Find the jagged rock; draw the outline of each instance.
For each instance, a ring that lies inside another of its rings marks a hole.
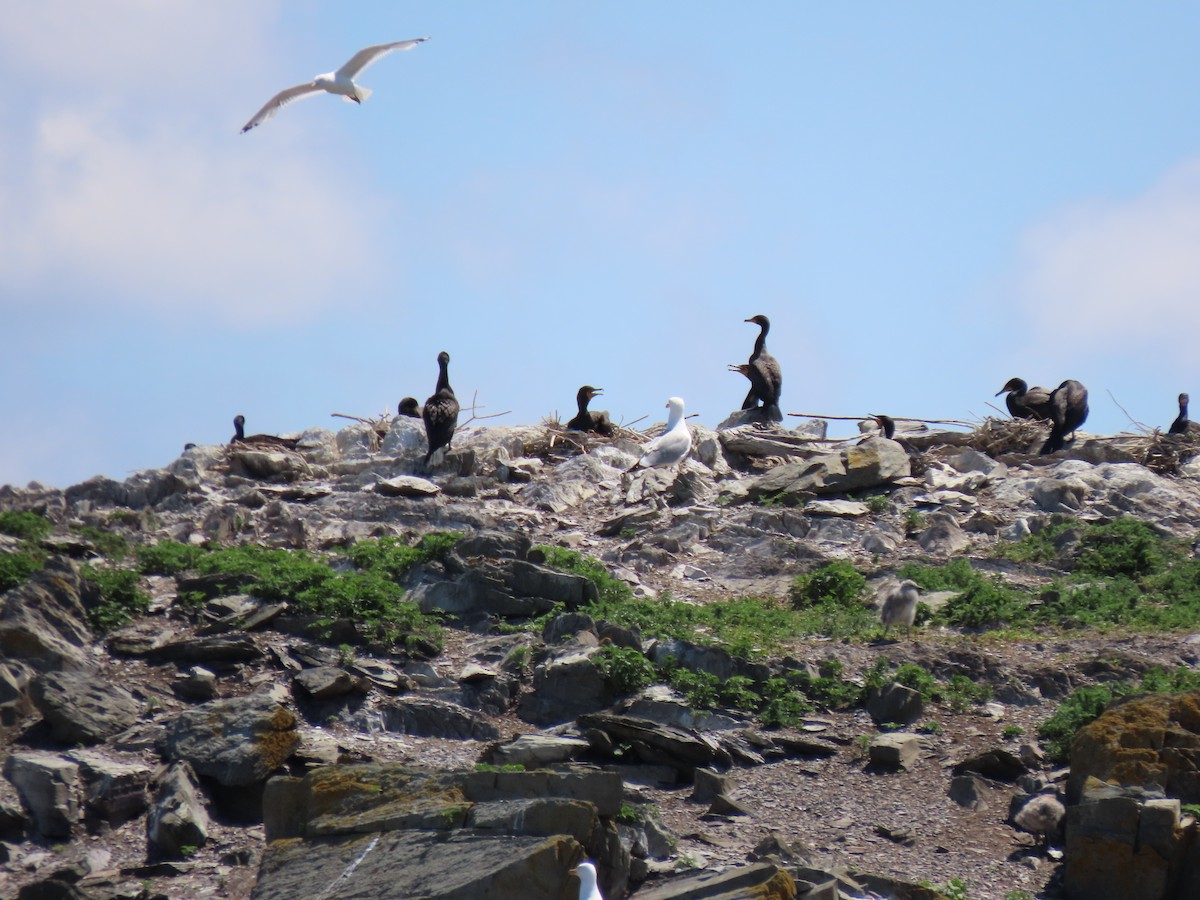
[[[127,729],[134,724],[140,714],[140,705],[128,691],[118,685],[96,677],[95,673],[73,672],[55,672],[39,676],[30,685],[30,695],[51,731],[54,739],[63,744],[93,744]]]
[[[532,542],[528,536],[521,532],[508,532],[484,529],[464,537],[454,545],[454,553],[466,560],[479,556],[490,559],[509,558],[523,560],[527,557],[532,546]]]
[[[423,423],[420,419],[404,416],[397,416],[392,419],[388,433],[384,438],[380,450],[381,454],[389,456],[401,456],[422,454],[426,448],[426,438]],[[353,442],[347,434],[346,446],[357,448],[361,446],[362,438],[355,433]]]
[[[178,716],[167,732],[164,751],[168,759],[188,761],[199,775],[211,777],[224,786],[248,786],[261,781],[284,762],[298,746],[300,740],[294,715],[265,693],[211,702],[185,711]]]
[[[539,724],[557,724],[571,720],[581,713],[600,709],[607,703],[608,689],[604,677],[591,661],[593,650],[573,651],[551,659],[535,667],[531,692],[522,697],[519,713],[523,719]]]
[[[49,562],[43,570],[23,585],[0,595],[0,656],[19,660],[39,671],[75,670],[89,668],[92,663],[87,652],[92,637],[85,608],[81,599],[82,585],[77,568],[69,561],[57,559]]]
[[[920,718],[924,710],[924,700],[920,692],[899,683],[893,682],[878,688],[870,689],[867,696],[866,709],[877,726],[888,723],[909,724]]]
[[[766,680],[770,673],[766,666],[735,657],[721,647],[701,645],[677,639],[656,641],[646,655],[657,665],[662,666],[673,660],[676,665],[694,671],[708,672],[723,681],[736,675],[748,677],[756,681]]]
[[[667,725],[708,732],[720,732],[744,727],[746,722],[718,712],[693,708],[682,696],[666,685],[652,685],[617,706],[614,711],[626,715]]]
[[[518,596],[542,598],[556,603],[561,602],[569,609],[598,599],[598,591],[595,584],[585,576],[562,572],[522,560],[514,560],[511,564],[509,586],[513,593]]]
[[[917,735],[898,732],[878,735],[872,739],[868,749],[869,757],[872,763],[889,768],[908,768],[915,762],[920,751],[920,740]]]
[[[721,774],[715,770],[704,768],[696,768],[693,774],[693,790],[689,799],[698,802],[711,802],[719,795],[728,793],[732,786],[733,780],[730,776]]]
[[[0,726],[6,727],[14,725],[25,716],[29,715],[35,710],[28,693],[29,685],[35,675],[35,671],[29,666],[18,660],[0,661]]]
[[[69,838],[75,825],[80,821],[82,813],[82,786],[78,764],[63,756],[39,752],[19,752],[10,754],[5,761],[4,774],[17,789],[23,805],[29,812],[38,833],[47,838]]]
[[[598,820],[618,813],[624,788],[618,775],[603,772],[439,773],[396,765],[327,767],[300,778],[275,778],[268,783],[265,801],[268,846],[253,897],[259,900],[304,896],[310,884],[338,884],[339,896],[470,898],[562,896],[569,886],[567,871],[585,853],[577,836],[586,836],[609,896],[622,896],[629,866],[628,856],[611,825]],[[280,840],[305,836],[308,840]]]
[[[208,839],[209,818],[199,795],[193,772],[187,762],[177,762],[170,765],[162,779],[147,818],[147,842],[153,853],[166,858],[178,858],[204,845]]]
[[[123,761],[112,757],[110,750],[77,750],[67,754],[67,758],[78,764],[83,785],[86,808],[90,816],[100,819],[115,827],[142,814],[147,806],[146,789],[152,775],[151,769],[138,759]]]
[[[455,704],[427,697],[413,697],[384,701],[378,708],[384,730],[404,734],[465,740],[496,740],[500,733],[483,715]]]
[[[1067,837],[1063,883],[1067,896],[1101,900],[1180,900],[1194,896],[1200,880],[1195,864],[1200,859],[1195,848],[1197,825],[1189,826],[1190,836],[1179,826],[1180,800],[1151,797],[1135,788],[1121,788],[1090,777],[1081,787],[1080,802],[1067,810]]]
[[[246,662],[259,659],[264,655],[253,636],[242,633],[234,633],[173,641],[151,650],[144,655],[153,660],[181,663],[197,663]]]
[[[1129,697],[1117,701],[1097,719],[1078,731],[1071,743],[1071,770],[1067,794],[1073,800],[1078,798],[1085,780],[1091,777],[1128,784],[1157,786],[1183,803],[1200,803],[1200,690],[1175,694],[1152,694]]]
[[[748,897],[757,900],[794,900],[797,896],[795,882],[787,870],[772,863],[759,863],[746,866],[734,867],[721,872],[702,871],[673,878],[661,884],[637,893],[637,900],[735,900]]]
[[[217,682],[215,673],[201,666],[192,666],[186,673],[182,673],[179,678],[172,686],[174,693],[183,699],[204,702],[215,699],[217,692]]]
[[[573,638],[581,632],[588,632],[595,633],[596,625],[592,617],[584,613],[576,612],[568,612],[554,617],[547,622],[542,631],[542,640],[548,644],[556,644],[568,638]]]
[[[616,743],[628,743],[642,762],[652,765],[667,765],[687,777],[691,777],[696,769],[715,765],[728,766],[731,762],[728,753],[696,732],[631,717],[606,714],[589,714],[578,717],[580,727],[597,729],[606,733]]]
[[[960,527],[952,515],[942,512],[931,514],[928,518],[928,524],[918,539],[920,546],[931,555],[942,557],[958,554],[970,546],[970,540]]]
[[[812,500],[805,503],[803,509],[806,514],[830,516],[842,518],[860,518],[869,515],[869,509],[865,503],[846,500]]]
[[[718,793],[712,800],[706,816],[728,817],[737,816],[748,816],[753,813],[743,804],[723,793]]]
[[[575,457],[555,467],[553,471],[554,477],[532,483],[522,488],[519,496],[524,504],[558,514],[574,508],[595,495],[601,482],[618,478],[622,470],[607,463],[596,454]]]
[[[951,781],[949,791],[949,797],[959,805],[965,808],[977,811],[986,807],[985,784],[982,779],[975,775],[968,774],[954,776]]]
[[[364,694],[368,688],[365,679],[355,677],[341,668],[329,666],[321,666],[299,672],[294,679],[294,683],[310,697],[320,700],[344,695],[354,690]]]

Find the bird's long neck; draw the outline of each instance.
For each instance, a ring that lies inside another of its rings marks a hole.
[[[244,440],[244,424],[242,420],[236,419],[234,423],[235,425],[235,435],[237,440]]]
[[[1180,418],[1186,420],[1188,417],[1188,399],[1180,399],[1179,404]]]
[[[770,326],[766,323],[760,323],[761,331],[755,342],[752,358],[757,358],[764,350],[766,337]]]
[[[449,381],[448,374],[448,362],[439,362],[439,377],[437,382],[436,391],[449,390],[452,392]]]
[[[588,412],[588,406],[590,398],[586,392],[582,392],[577,395],[577,404],[578,412],[581,416]]]
[[[669,413],[668,419],[666,425],[666,430],[669,431],[674,429],[679,424],[682,419],[683,413],[682,409],[672,408]]]

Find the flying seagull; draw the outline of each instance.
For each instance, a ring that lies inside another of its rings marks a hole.
[[[353,79],[362,71],[382,56],[395,51],[408,51],[428,37],[412,39],[372,46],[361,50],[336,71],[316,76],[312,81],[282,90],[269,100],[241,129],[241,134],[246,132],[274,116],[283,106],[297,99],[323,91],[342,96],[350,102],[360,103],[371,95],[371,90],[355,83]]]

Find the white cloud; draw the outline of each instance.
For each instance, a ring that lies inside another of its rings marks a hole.
[[[1124,202],[1092,203],[1072,208],[1029,230],[1023,241],[1023,266],[1017,287],[1022,306],[1036,332],[1047,343],[1067,351],[1088,343],[1092,348],[1158,341],[1169,355],[1176,346],[1180,358],[1193,355],[1180,335],[1200,325],[1200,182],[1200,158],[1177,166],[1141,195]]]
[[[259,76],[270,64],[266,27],[273,7],[211,2],[171,3],[126,0],[103,8],[85,1],[30,4],[9,20],[0,45],[0,78],[30,87],[28,106],[5,109],[6,148],[0,150],[0,305],[25,302],[69,308],[88,303],[192,322],[199,317],[243,326],[305,317],[327,308],[342,308],[365,293],[380,268],[376,229],[384,213],[351,159],[336,159],[296,133],[267,142],[236,134],[238,125],[263,98],[246,90],[245,83],[275,84]]]

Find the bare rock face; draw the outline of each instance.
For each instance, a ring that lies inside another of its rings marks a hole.
[[[204,845],[208,838],[209,818],[200,797],[194,774],[187,763],[173,763],[167,770],[160,784],[147,820],[147,842],[158,856],[176,858]]]
[[[1087,778],[1093,776],[1104,781],[1157,787],[1183,803],[1200,803],[1200,690],[1177,694],[1152,694],[1133,697],[1117,702],[1098,718],[1076,734],[1071,747],[1071,772],[1068,784],[1068,797],[1077,799]]]
[[[188,761],[198,774],[209,776],[225,786],[247,786],[262,781],[291,755],[300,743],[294,715],[269,696],[262,694],[215,701],[184,711],[169,729],[164,752],[169,759]]]
[[[0,656],[22,661],[40,671],[88,668],[91,664],[86,651],[92,637],[81,595],[83,587],[77,568],[67,560],[55,560],[29,582],[0,596]]]
[[[53,754],[37,752],[12,753],[5,762],[4,773],[17,789],[23,806],[29,811],[38,833],[49,838],[70,838],[73,829],[82,818],[82,788],[78,764],[64,757]]]
[[[692,898],[754,898],[764,900],[792,900],[797,897],[796,883],[786,869],[772,863],[760,863],[735,868],[722,872],[700,872],[672,879],[659,886],[638,892],[637,900],[688,900]]]
[[[33,681],[30,692],[33,700],[48,725],[55,740],[67,745],[96,743],[127,729],[136,722],[140,712],[140,705],[128,691],[118,685],[96,677],[94,673],[74,672],[57,672],[41,676]]]
[[[461,898],[571,897],[574,883],[568,872],[587,853],[596,859],[606,897],[624,896],[630,860],[611,819],[619,811],[623,787],[620,776],[602,772],[438,773],[397,765],[330,766],[301,778],[283,777],[270,780],[264,799],[268,845],[252,898],[271,900],[311,895],[314,885],[334,886],[330,896]]]
[[[802,461],[780,465],[754,481],[748,488],[751,499],[768,496],[795,497],[797,502],[813,495],[839,494],[890,483],[911,473],[909,458],[902,445],[881,437],[871,437],[852,447],[837,453],[815,454]]]

